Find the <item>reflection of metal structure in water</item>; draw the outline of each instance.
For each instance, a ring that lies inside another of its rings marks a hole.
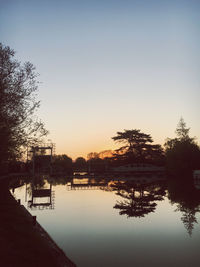
[[[120,177],[114,178],[113,177],[109,178],[107,176],[106,181],[104,178],[100,179],[88,178],[74,178],[69,182],[67,184],[67,190],[93,190],[100,189],[106,191],[113,191],[112,188],[112,184],[118,181],[126,181],[133,182],[136,184],[149,184],[153,182],[161,182],[166,180],[166,178],[164,175],[152,174],[145,174],[141,175],[142,174],[133,176],[124,177]]]
[[[107,187],[107,183],[105,182],[101,182],[91,181],[90,179],[84,178],[82,179],[72,179],[72,181],[67,183],[67,190],[91,190],[102,189]]]
[[[50,184],[50,188],[39,188],[32,186],[31,194],[31,198],[28,202],[28,208],[33,209],[37,209],[41,210],[46,209],[54,209],[55,205],[55,193],[52,189],[52,184]],[[27,189],[28,191],[28,188]]]
[[[200,170],[194,170],[193,173],[194,185],[196,189],[200,189]]]
[[[28,162],[30,156],[30,160],[32,163],[32,169],[33,175],[36,173],[52,173],[52,167],[51,165],[52,161],[52,157],[54,153],[55,155],[55,144],[51,143],[52,144],[45,144],[42,146],[32,146],[30,151],[28,151],[27,156],[27,160]]]

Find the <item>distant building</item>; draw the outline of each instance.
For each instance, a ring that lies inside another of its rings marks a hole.
[[[194,170],[193,173],[194,185],[196,189],[200,189],[200,170]]]
[[[146,172],[162,172],[166,169],[164,167],[156,166],[152,164],[140,163],[136,164],[136,163],[132,164],[128,164],[117,167],[112,168],[112,171],[116,173],[134,173],[141,172],[139,173]]]

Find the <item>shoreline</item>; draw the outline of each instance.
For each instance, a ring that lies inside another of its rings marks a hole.
[[[55,242],[39,223],[36,221],[35,227],[33,224],[33,217],[23,205],[20,205],[10,192],[8,188],[9,179],[0,179],[0,210],[1,214],[0,227],[0,234],[1,248],[0,252],[1,258],[1,262],[2,266],[7,267],[27,266],[32,267],[48,266],[49,267],[77,267],[65,254],[58,246]]]

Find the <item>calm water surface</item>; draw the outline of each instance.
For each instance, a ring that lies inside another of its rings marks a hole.
[[[191,266],[195,267],[200,266],[200,255],[199,251],[200,241],[200,191],[190,184],[185,186],[179,182],[168,182],[153,178],[139,178],[118,181],[108,180],[68,179],[41,181],[33,183],[28,183],[15,189],[14,196],[22,202],[32,215],[36,215],[39,222],[47,231],[56,242],[65,252],[68,257],[76,263],[78,267],[94,267],[103,266],[107,267],[158,266]]]

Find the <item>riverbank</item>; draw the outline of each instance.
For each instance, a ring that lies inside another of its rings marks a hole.
[[[8,267],[20,267],[24,266],[35,267],[40,267],[44,266],[53,267],[74,267],[76,266],[73,262],[68,259],[64,253],[56,244],[46,232],[37,222],[35,226],[33,224],[33,219],[30,213],[21,205],[17,202],[11,194],[8,189],[8,181],[4,179],[0,181],[0,228],[0,260],[1,266]]]

